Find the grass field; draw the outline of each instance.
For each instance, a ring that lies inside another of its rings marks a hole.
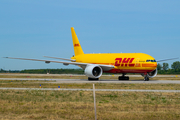
[[[32,120],[42,119],[47,120],[52,119],[65,120],[70,119],[77,120],[81,119],[86,120],[94,120],[94,114],[93,93],[89,91],[58,91],[24,90],[0,90],[0,119],[6,119],[25,120],[23,119]],[[180,119],[180,93],[165,93],[143,92],[96,92],[96,98],[97,116],[98,120],[130,120],[156,120],[163,119],[167,120],[174,119]],[[92,89],[92,83],[49,83],[53,81],[44,80],[44,81],[33,80],[29,81],[23,80],[24,81],[18,80],[18,78],[27,78],[26,75],[20,75],[20,77],[18,75],[16,80],[0,80],[0,87],[32,88],[39,88],[40,83],[42,88],[57,88],[59,85],[62,88],[81,88]],[[103,83],[96,83],[95,85],[96,89],[135,89],[168,90],[180,90],[180,84],[127,84],[122,83],[117,84],[109,83],[111,84]],[[39,76],[33,75],[28,77],[37,78],[42,78],[51,77],[53,76]],[[80,77],[77,79],[82,79],[83,76],[64,76],[65,78]],[[11,74],[10,77],[5,78],[15,78]],[[108,76],[113,78],[118,76]],[[139,79],[138,77],[134,77],[134,79]],[[63,76],[56,76],[58,78]],[[176,79],[179,77],[172,77]],[[1,74],[0,78],[3,78]]]
[[[23,88],[38,88],[40,87],[40,83],[42,88],[58,88],[59,85],[62,88],[79,88],[88,89],[92,89],[92,83],[49,83],[53,81],[43,81],[31,80],[33,81],[27,80],[12,80],[14,81],[8,80],[0,80],[0,87],[6,87]],[[139,89],[156,90],[180,90],[180,85],[178,84],[147,84],[145,83],[141,84],[137,84],[131,83],[133,84],[117,83],[95,83],[96,89]]]
[[[0,90],[0,119],[13,119],[17,120],[24,119],[67,119],[80,120],[78,119],[90,120],[94,120],[94,114],[93,99],[92,92],[82,91],[41,91],[35,90],[27,91],[5,90]],[[129,119],[138,120],[142,120],[146,119],[150,120],[169,119],[180,119],[180,93],[153,93],[121,92],[96,92],[97,116],[98,120],[120,120],[118,119],[125,120]]]

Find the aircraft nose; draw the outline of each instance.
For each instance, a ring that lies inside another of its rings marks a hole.
[[[155,67],[157,67],[157,61],[155,64]]]
[[[152,67],[157,67],[157,63],[155,63],[150,66]]]

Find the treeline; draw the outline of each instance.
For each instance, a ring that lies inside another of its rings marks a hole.
[[[171,70],[168,63],[162,63],[161,65],[159,62],[157,66],[158,74],[180,74],[180,62],[178,61],[174,62],[173,62],[172,66],[171,64]]]
[[[13,70],[15,71],[11,70],[7,70],[9,71],[1,69],[0,72],[1,73],[23,73],[38,74],[82,74],[85,72],[81,69],[35,69],[21,70],[22,71],[18,70]]]
[[[25,73],[40,74],[82,74],[85,72],[81,69],[33,69],[31,70],[23,70],[19,72],[21,73]]]
[[[46,73],[53,74],[84,74],[84,71],[81,69],[37,69],[23,70],[19,71],[21,70],[5,70],[1,69],[0,72],[1,73],[23,73],[38,74],[48,74]],[[157,66],[158,74],[180,74],[180,62],[178,61],[174,62],[171,66],[171,68],[170,68],[168,63],[162,63],[161,65],[159,62]],[[102,73],[105,74],[110,74],[108,73]]]
[[[170,69],[166,70],[158,70],[158,74],[180,74],[180,70],[177,70]]]
[[[0,69],[0,73],[20,73],[20,70],[6,70]]]

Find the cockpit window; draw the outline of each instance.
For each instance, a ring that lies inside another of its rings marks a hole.
[[[156,60],[146,60],[146,62],[156,62]]]

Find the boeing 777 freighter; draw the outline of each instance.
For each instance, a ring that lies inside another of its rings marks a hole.
[[[45,61],[45,63],[51,63],[49,62],[60,63],[64,63],[62,64],[67,65],[71,64],[76,65],[82,68],[83,69],[85,74],[88,78],[88,80],[99,80],[103,72],[110,73],[122,73],[122,76],[119,76],[118,80],[129,80],[129,76],[124,76],[128,73],[137,73],[141,74],[144,78],[145,81],[148,81],[150,77],[151,78],[155,77],[157,74],[157,63],[155,59],[151,56],[147,54],[141,53],[108,53],[88,54],[84,54],[84,53],[78,39],[73,27],[71,28],[74,51],[75,55],[69,59],[53,57],[48,57],[50,58],[59,59],[69,61],[67,62],[61,61],[57,61],[43,60],[35,59],[17,58],[7,57],[5,58],[16,59],[26,60],[41,61]],[[166,60],[170,60],[172,59],[168,59]],[[49,56],[44,56],[47,57]]]

